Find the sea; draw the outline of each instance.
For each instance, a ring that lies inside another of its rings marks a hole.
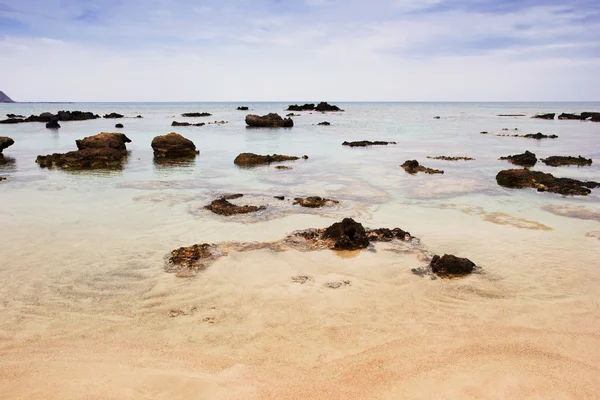
[[[0,246],[0,399],[101,399],[589,399],[600,398],[600,187],[586,196],[568,196],[529,189],[508,189],[497,185],[495,177],[503,169],[520,168],[498,158],[531,150],[540,159],[555,155],[591,157],[593,165],[550,167],[539,161],[532,169],[563,177],[600,182],[600,122],[534,119],[533,114],[600,112],[600,103],[381,103],[335,102],[344,112],[295,112],[293,128],[247,129],[245,114],[289,113],[286,106],[306,102],[292,102],[0,104],[0,114],[36,114],[69,110],[124,114],[125,118],[62,122],[59,130],[46,129],[43,123],[0,124],[0,136],[12,137],[16,143],[3,151],[6,162],[0,170]],[[276,250],[258,244],[277,241],[297,230],[326,227],[348,216],[370,228],[402,228],[416,238],[411,244],[377,243],[359,252]],[[76,150],[75,140],[103,132],[123,132],[131,141],[122,170],[73,172],[39,167],[36,156]],[[171,250],[199,243],[253,242],[257,249],[233,251],[193,276],[181,277],[164,270]],[[174,131],[193,141],[200,153],[193,161],[176,164],[154,163],[151,139]],[[434,255],[452,254],[472,260],[481,268],[465,278],[447,280],[413,274]],[[232,192],[245,194],[235,204],[265,204],[266,209],[249,215],[219,216],[203,208],[213,200]],[[253,168],[240,168],[232,161],[242,152],[290,155],[309,158]],[[311,210],[293,204],[294,197],[322,196],[340,203]],[[410,175],[399,166],[409,159],[445,173]],[[343,141],[376,140],[397,142],[386,146],[348,147]],[[558,135],[554,140],[495,135],[539,133]],[[226,122],[202,126],[172,127],[171,122]],[[427,157],[464,155],[473,161],[445,161]],[[210,112],[210,117],[184,118],[185,112]],[[278,171],[276,164],[292,168]]]

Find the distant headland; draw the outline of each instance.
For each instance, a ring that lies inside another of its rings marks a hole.
[[[0,103],[15,103],[13,100],[2,91],[0,91]]]
[[[0,91],[0,103],[11,103],[32,104],[70,104],[73,102],[17,102],[13,100],[7,95],[2,91]]]

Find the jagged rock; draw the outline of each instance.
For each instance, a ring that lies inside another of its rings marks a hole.
[[[117,169],[122,167],[122,162],[127,152],[110,148],[87,148],[82,150],[68,152],[63,154],[57,153],[45,156],[38,156],[36,162],[43,168],[49,168],[56,167],[73,170],[80,169]]]
[[[204,207],[206,209],[220,215],[227,216],[250,213],[259,211],[267,209],[263,206],[252,206],[248,205],[240,206],[233,204],[226,199],[228,198],[222,197],[212,202],[208,205]]]
[[[432,159],[448,161],[461,161],[459,160],[465,161],[476,160],[473,158],[461,156],[456,157],[448,156],[427,156],[428,159]]]
[[[276,162],[281,162],[286,161],[297,160],[301,157],[274,154],[272,155],[259,155],[252,153],[241,153],[235,158],[234,163],[239,166],[246,167],[252,167],[260,165],[265,165]],[[301,158],[305,159],[309,159],[306,155]]]
[[[76,141],[77,148],[80,150],[91,148],[109,148],[118,150],[122,151],[126,151],[126,143],[130,143],[131,141],[127,136],[121,133],[116,133],[102,132],[102,133],[82,139]]]
[[[563,113],[558,116],[559,121],[560,120],[581,120],[586,119],[581,115],[571,114],[567,113]]]
[[[403,230],[399,228],[390,229],[386,228],[368,229],[367,227],[366,231],[369,241],[377,241],[388,242],[394,239],[405,240],[411,239],[412,237],[409,232]]]
[[[442,174],[445,172],[442,170],[434,169],[422,166],[415,160],[406,160],[401,166],[406,172],[413,175],[419,172],[423,172],[429,174]]]
[[[1,154],[3,150],[14,144],[14,140],[12,138],[8,137],[4,137],[0,136],[0,154]]]
[[[124,125],[120,123],[117,123],[115,126],[115,128],[124,128]]]
[[[555,167],[562,166],[574,165],[581,166],[588,166],[592,164],[592,159],[587,159],[581,156],[576,157],[568,156],[552,156],[545,159],[540,160],[547,165]]]
[[[184,113],[180,115],[183,117],[207,117],[212,115],[211,113],[205,112],[192,112],[188,113]]]
[[[316,125],[325,126],[330,126],[331,124],[331,123],[327,121],[324,121],[319,123]]]
[[[320,208],[327,205],[339,204],[339,201],[323,198],[316,196],[313,196],[304,198],[299,197],[294,199],[294,205],[299,205],[303,207],[312,208]]]
[[[553,120],[555,116],[555,113],[549,113],[547,114],[541,114],[535,115],[531,118],[544,119],[549,120]]]
[[[309,103],[311,104],[297,105],[289,105],[287,109],[287,111],[314,111],[315,109],[315,104],[313,103]]]
[[[362,147],[378,145],[383,145],[396,144],[396,142],[378,141],[370,141],[365,140],[361,141],[356,141],[350,142],[346,141],[341,144],[345,146],[356,147]]]
[[[154,152],[154,157],[171,158],[192,158],[199,154],[193,142],[179,134],[175,133],[168,133],[170,134],[155,137],[152,141],[151,146]]]
[[[181,122],[173,121],[171,125],[172,126],[204,126],[205,124],[204,122],[200,123],[195,123],[195,124],[187,122]]]
[[[57,129],[61,127],[58,121],[59,120],[55,118],[53,119],[47,123],[45,124],[46,128],[53,129]]]
[[[353,250],[362,249],[368,247],[369,243],[366,232],[363,226],[359,223],[350,218],[345,218],[340,222],[336,223],[325,229],[322,235],[322,239],[330,239],[334,240],[333,249],[342,250]]]
[[[533,167],[537,163],[537,159],[535,154],[528,151],[524,151],[526,152],[522,154],[512,155],[504,157],[500,157],[500,160],[507,160],[516,165],[527,167]]]
[[[25,116],[23,115],[19,115],[10,113],[5,115],[9,118],[25,118]]]
[[[444,254],[442,257],[435,255],[432,259],[430,265],[432,272],[436,275],[442,278],[450,278],[461,277],[472,273],[476,266],[470,259],[457,257],[453,255]]]
[[[497,174],[496,179],[497,183],[501,186],[509,188],[534,188],[541,192],[547,191],[564,195],[587,195],[591,192],[590,188],[600,187],[600,183],[591,181],[581,181],[569,178],[557,178],[550,174],[537,171],[533,171],[526,169],[511,169],[501,171]]]
[[[236,108],[238,109],[236,110],[243,111],[247,111],[249,108],[246,106],[240,106]]]
[[[114,113],[107,114],[103,116],[103,118],[108,119],[117,119],[122,118],[125,116],[123,115],[118,113],[112,112]]]
[[[250,114],[246,116],[245,120],[246,124],[250,127],[293,127],[293,120],[290,118],[283,118],[277,114],[272,113],[262,116],[254,115]]]
[[[335,105],[331,105],[326,102],[320,102],[315,108],[316,111],[325,112],[333,112],[344,111],[339,108],[339,107]]]
[[[13,100],[2,91],[0,91],[0,103],[15,103]]]

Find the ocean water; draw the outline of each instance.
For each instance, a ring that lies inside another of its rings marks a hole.
[[[5,398],[424,398],[518,398],[537,399],[598,398],[600,327],[600,188],[587,196],[569,197],[527,189],[511,190],[496,185],[495,176],[501,169],[518,168],[497,158],[530,150],[540,158],[556,155],[580,155],[595,160],[591,166],[554,168],[538,162],[534,169],[563,177],[600,181],[600,124],[584,121],[549,121],[529,118],[536,113],[600,111],[600,103],[337,103],[345,113],[300,113],[292,129],[248,129],[237,106],[246,105],[252,114],[285,113],[288,103],[246,103],[130,103],[0,104],[0,113],[33,114],[64,109],[123,114],[128,118],[65,122],[57,132],[37,123],[0,125],[0,136],[11,136],[16,143],[2,152],[11,161],[0,168],[0,218],[0,397]],[[164,272],[164,258],[172,249],[196,243],[275,241],[296,230],[329,225],[349,216],[369,227],[401,227],[419,238],[418,249],[380,244],[360,253],[247,251],[231,253],[195,277],[183,278]],[[35,156],[77,149],[74,140],[106,131],[123,131],[132,141],[123,171],[68,172],[39,168]],[[482,272],[460,280],[432,280],[414,275],[410,270],[428,264],[423,255],[446,253],[467,257],[482,267]],[[200,154],[192,163],[166,166],[153,163],[151,139],[174,130],[195,142]],[[225,193],[245,193],[237,204],[266,204],[266,211],[224,218],[202,208],[212,200]],[[240,153],[306,155],[310,158],[286,163],[292,170],[277,171],[274,165],[249,169],[238,168],[232,161]],[[311,211],[273,197],[322,196],[340,201],[340,205]],[[409,158],[445,171],[444,175],[407,174],[399,165]],[[559,135],[558,139],[539,140],[494,136],[493,133],[541,133]],[[397,145],[351,148],[341,145],[346,140],[387,140]],[[194,122],[225,121],[229,123],[199,127],[170,127],[173,120]],[[440,161],[426,156],[473,156],[474,161]],[[181,118],[181,112],[212,112],[207,118]],[[331,290],[324,283],[348,280],[352,284]],[[311,276],[306,284],[293,283],[291,276]],[[527,114],[522,117],[501,117],[497,114]]]

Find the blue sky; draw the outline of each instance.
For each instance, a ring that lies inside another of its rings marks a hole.
[[[352,100],[457,101],[600,100],[600,1],[493,0],[232,0],[178,1],[156,0],[0,0],[0,90],[21,101],[123,101]]]

